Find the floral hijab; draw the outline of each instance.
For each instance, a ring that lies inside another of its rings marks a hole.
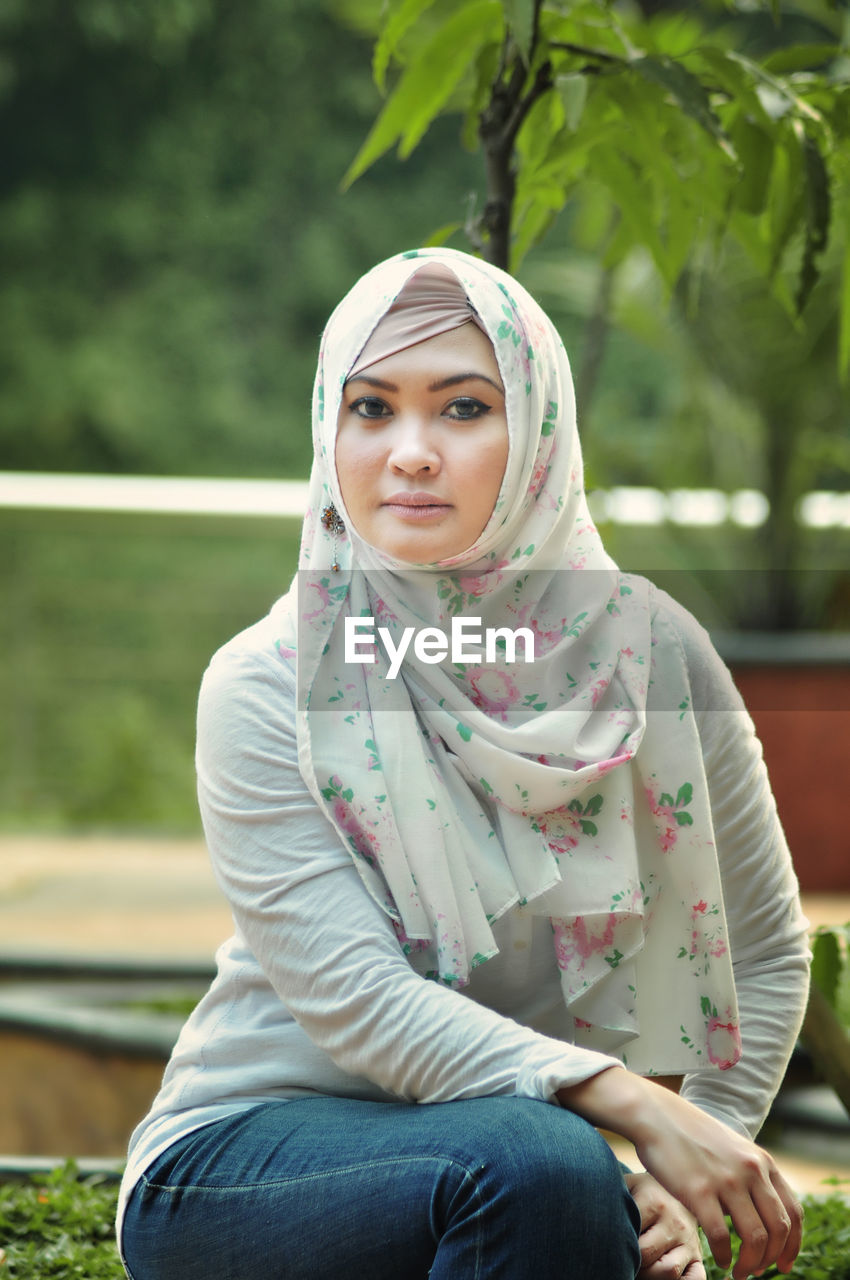
[[[314,460],[297,577],[289,596],[280,652],[297,657],[299,764],[306,783],[350,853],[367,889],[387,913],[412,964],[424,975],[461,989],[474,969],[499,951],[492,925],[514,907],[548,919],[565,1002],[578,1044],[618,1055],[635,1071],[664,1073],[733,1065],[740,1053],[736,1001],[704,770],[684,658],[677,639],[655,615],[651,586],[620,573],[605,551],[586,506],[571,373],[566,353],[551,321],[518,283],[496,268],[455,250],[424,249],[389,259],[361,278],[335,310],[323,335],[313,403]],[[359,539],[346,515],[332,459],[343,384],[373,330],[410,278],[428,262],[442,263],[456,275],[494,347],[506,393],[510,457],[491,518],[473,548],[438,564],[416,566],[393,560]],[[495,649],[479,645],[476,661],[425,663],[409,648],[395,679],[383,644],[375,643],[372,663],[346,661],[345,619],[371,617],[397,644],[405,627],[435,626],[450,634],[453,618],[476,618],[495,634]],[[534,662],[524,662],[498,639],[497,628],[524,629],[534,635]],[[323,515],[331,502],[345,527]]]

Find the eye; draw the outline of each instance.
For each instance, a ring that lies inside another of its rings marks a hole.
[[[483,416],[492,410],[490,406],[473,397],[459,397],[451,402],[444,411],[446,416],[462,421],[472,420]]]
[[[384,401],[374,396],[363,396],[351,403],[348,410],[365,419],[375,420],[390,416],[391,411]]]

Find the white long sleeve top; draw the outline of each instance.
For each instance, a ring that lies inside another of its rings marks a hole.
[[[310,795],[297,765],[294,670],[274,645],[279,631],[275,610],[217,652],[203,680],[199,709],[197,762],[200,805],[214,871],[232,907],[235,931],[217,952],[217,976],[180,1035],[153,1108],[132,1135],[119,1212],[140,1174],[158,1154],[191,1130],[266,1100],[321,1094],[425,1104],[486,1095],[513,1094],[554,1102],[557,1089],[585,1080],[618,1060],[566,1042],[572,1022],[565,1010],[548,921],[515,907],[493,926],[500,953],[477,969],[462,992],[422,978],[410,967],[388,918],[367,893],[347,851]],[[743,1047],[741,1062],[728,1071],[707,1070],[684,1077],[683,1096],[742,1133],[755,1136],[778,1088],[802,1021],[807,991],[809,948],[795,878],[754,730],[727,670],[690,614],[661,598],[686,653],[706,768],[740,1013]]]

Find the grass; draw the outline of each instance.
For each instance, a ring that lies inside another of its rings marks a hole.
[[[0,1268],[1,1280],[124,1280],[124,1272],[118,1256],[114,1235],[114,1219],[118,1193],[117,1182],[99,1177],[78,1178],[75,1166],[70,1163],[46,1177],[0,1185],[0,1249],[5,1250],[5,1262]]]
[[[0,1264],[0,1278],[10,1280],[124,1280],[113,1236],[113,1224],[118,1192],[117,1182],[99,1177],[80,1178],[72,1162],[45,1177],[0,1185],[0,1251],[5,1251],[5,1262]],[[846,1200],[836,1195],[805,1198],[804,1203],[806,1224],[802,1251],[791,1275],[798,1280],[850,1280],[850,1215]],[[708,1280],[720,1280],[726,1274],[708,1258],[707,1265]],[[780,1274],[771,1267],[764,1274],[766,1280]]]

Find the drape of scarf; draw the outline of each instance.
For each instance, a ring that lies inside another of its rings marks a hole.
[[[737,1008],[704,767],[681,646],[655,611],[649,583],[621,573],[605,552],[586,505],[570,368],[562,343],[547,316],[517,282],[494,267],[455,250],[425,248],[390,259],[362,277],[334,311],[322,339],[313,403],[314,462],[299,562],[278,646],[285,657],[297,655],[299,768],[317,803],[329,818],[372,896],[389,915],[411,963],[426,976],[462,988],[472,969],[497,953],[492,923],[516,905],[551,922],[554,954],[576,1043],[618,1055],[636,1071],[668,1073],[734,1065],[740,1053]],[[441,263],[455,275],[492,343],[506,392],[510,456],[492,516],[473,547],[438,564],[415,566],[391,559],[358,537],[345,510],[333,465],[336,427],[343,386],[376,326],[413,275],[429,263]],[[373,664],[345,661],[345,618],[371,617],[398,642],[405,628],[438,627],[449,635],[453,617],[481,618],[480,630],[528,628],[535,640],[533,664],[499,647],[479,661],[425,663],[409,647],[397,678],[390,680],[387,652],[376,642]],[[335,533],[320,517],[331,501],[347,527]]]

